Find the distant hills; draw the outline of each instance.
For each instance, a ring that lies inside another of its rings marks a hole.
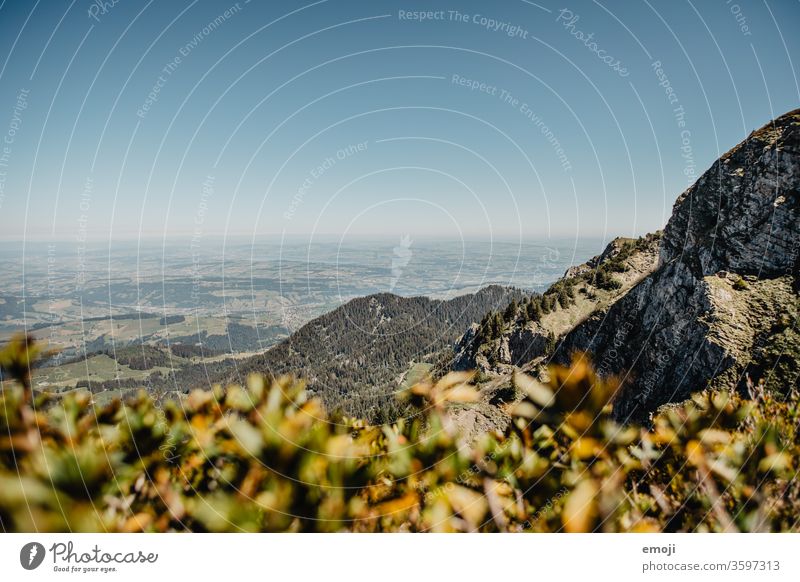
[[[276,376],[291,373],[298,374],[307,380],[311,390],[322,398],[327,407],[347,415],[381,420],[397,414],[394,393],[407,373],[417,364],[450,366],[453,344],[465,328],[491,310],[503,308],[511,302],[524,300],[529,294],[517,289],[493,285],[469,294],[446,300],[434,300],[424,297],[405,297],[384,293],[355,299],[305,325],[285,340],[261,354],[238,362],[234,370],[221,372],[211,381],[240,382],[252,371]]]
[[[482,401],[459,414],[470,432],[484,431],[504,424],[504,406],[518,396],[509,378],[519,369],[542,377],[549,361],[566,363],[575,352],[587,352],[601,375],[620,375],[624,384],[613,405],[618,420],[645,420],[660,406],[685,400],[691,393],[710,387],[753,392],[761,384],[785,392],[799,389],[800,367],[798,276],[800,242],[800,110],[791,111],[766,125],[728,152],[679,197],[665,230],[636,239],[614,239],[599,256],[571,268],[542,295],[495,285],[447,301],[382,293],[355,299],[307,323],[281,342],[254,356],[196,360],[195,346],[207,347],[209,336],[177,337],[171,353],[189,363],[172,370],[160,351],[111,354],[134,371],[156,366],[144,383],[161,396],[184,392],[196,387],[243,382],[250,372],[300,375],[330,411],[380,422],[402,413],[393,395],[400,386],[429,373],[440,374],[450,370],[477,370]],[[96,389],[129,389],[142,384],[138,376],[100,385]],[[227,341],[251,340],[233,326]]]
[[[405,380],[420,377],[434,368],[445,370],[452,365],[453,345],[467,327],[490,311],[503,308],[511,302],[523,302],[530,294],[515,288],[491,285],[476,292],[445,300],[382,293],[354,299],[326,314],[312,320],[286,338],[256,355],[242,357],[238,355],[258,340],[272,339],[271,329],[257,329],[229,321],[225,334],[211,335],[204,331],[192,336],[175,336],[166,344],[133,343],[116,347],[99,341],[92,351],[60,363],[81,366],[88,359],[96,376],[78,380],[77,387],[90,389],[101,402],[144,386],[157,397],[173,397],[196,388],[207,389],[214,384],[243,383],[251,372],[278,376],[289,374],[302,377],[312,392],[321,397],[329,411],[376,421],[393,419],[402,412],[394,395]],[[56,380],[72,371],[59,369],[50,373]],[[72,387],[51,387],[65,393]]]

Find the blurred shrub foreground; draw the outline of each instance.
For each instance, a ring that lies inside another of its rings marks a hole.
[[[246,385],[194,392],[183,400],[157,405],[143,392],[134,399],[97,407],[89,393],[74,393],[58,399],[44,394],[30,395],[30,365],[40,348],[29,340],[17,339],[0,352],[0,365],[17,381],[4,383],[0,399],[0,529],[7,531],[128,532],[132,531],[409,532],[797,531],[800,512],[800,482],[797,477],[798,433],[797,394],[779,398],[754,386],[755,400],[746,401],[731,393],[698,394],[692,402],[660,412],[649,427],[620,426],[608,415],[616,381],[598,379],[585,357],[576,356],[570,368],[552,367],[547,386],[519,373],[513,380],[521,399],[508,407],[513,421],[504,433],[488,434],[471,443],[460,437],[448,410],[477,400],[477,391],[466,374],[451,374],[436,382],[422,382],[405,393],[416,414],[391,426],[371,426],[357,419],[329,419],[318,400],[308,398],[301,382],[251,376]]]

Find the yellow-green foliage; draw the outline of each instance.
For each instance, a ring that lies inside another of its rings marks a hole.
[[[800,508],[797,473],[797,405],[761,393],[753,402],[722,393],[697,396],[693,402],[661,412],[649,428],[619,426],[608,415],[616,382],[598,379],[586,358],[577,356],[570,368],[552,367],[548,385],[518,373],[512,381],[523,398],[507,408],[513,422],[503,433],[486,434],[471,442],[462,438],[450,410],[478,400],[467,374],[450,374],[439,381],[418,383],[403,394],[416,414],[391,426],[372,426],[352,418],[334,423],[316,399],[308,399],[302,384],[287,378],[272,381],[253,375],[246,386],[193,392],[188,398],[159,405],[143,392],[129,401],[94,407],[90,393],[71,394],[59,399],[41,394],[28,403],[30,344],[17,342],[2,353],[4,369],[20,382],[5,381],[0,396],[0,527],[6,531],[483,531],[795,531]]]

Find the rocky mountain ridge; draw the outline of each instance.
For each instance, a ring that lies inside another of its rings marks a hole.
[[[615,401],[615,415],[622,419],[645,417],[661,405],[686,399],[693,392],[710,387],[751,389],[754,381],[762,380],[782,391],[797,389],[800,354],[798,330],[798,250],[800,242],[800,110],[794,110],[768,123],[724,155],[677,199],[660,244],[658,268],[601,315],[591,317],[566,334],[555,359],[565,361],[573,351],[589,351],[603,372],[623,375],[626,385]]]
[[[601,254],[580,265],[570,267],[562,278],[548,289],[541,297],[531,297],[524,303],[507,307],[502,313],[490,314],[479,324],[474,322],[456,344],[452,368],[458,371],[476,369],[491,378],[510,373],[516,368],[530,368],[555,350],[556,341],[589,317],[607,308],[657,268],[658,258],[658,242],[662,233],[656,233],[637,239],[617,238],[610,242]]]
[[[658,232],[636,241],[615,239],[603,253],[584,264],[571,268],[538,302],[548,304],[545,315],[538,308],[511,306],[501,315],[491,314],[467,330],[455,345],[454,369],[477,369],[486,381],[488,399],[517,368],[540,373],[546,361],[567,362],[575,352],[586,352],[603,375],[620,375],[624,387],[615,399],[614,414],[621,420],[645,420],[659,406],[687,399],[691,393],[710,387],[750,390],[760,381],[780,391],[797,390],[800,371],[800,336],[798,332],[798,250],[800,242],[800,109],[776,118],[725,154],[678,198],[662,237]]]

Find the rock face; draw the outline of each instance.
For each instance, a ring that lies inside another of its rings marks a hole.
[[[623,383],[614,403],[614,414],[620,421],[645,421],[659,406],[687,399],[691,393],[711,387],[747,391],[759,383],[778,391],[800,390],[800,273],[800,110],[794,110],[769,123],[727,153],[677,199],[663,234],[649,235],[638,240],[616,239],[599,255],[584,264],[573,267],[540,298],[535,309],[528,303],[485,316],[481,324],[473,324],[455,345],[454,368],[480,370],[490,405],[494,391],[507,388],[509,373],[519,368],[539,374],[548,360],[567,363],[575,352],[588,353],[601,375],[617,375]]]
[[[476,369],[489,377],[505,375],[518,368],[529,368],[552,353],[556,340],[596,313],[605,309],[624,295],[658,266],[659,233],[636,239],[615,238],[601,254],[580,265],[569,267],[563,278],[546,292],[544,298],[550,297],[555,306],[535,319],[526,316],[526,306],[522,303],[514,314],[504,314],[502,330],[495,334],[487,333],[477,324],[473,324],[456,343],[452,368],[459,371]],[[557,298],[563,288],[571,289],[564,306]],[[596,277],[600,271],[604,277]]]
[[[590,352],[601,373],[622,375],[626,385],[615,401],[615,415],[621,419],[642,419],[662,404],[684,400],[690,393],[711,386],[746,386],[746,376],[769,377],[771,368],[797,370],[798,251],[800,240],[800,109],[786,114],[757,131],[717,161],[712,168],[678,198],[660,244],[658,268],[606,309],[599,309],[565,335],[555,358],[565,362],[575,350]],[[767,353],[772,354],[773,363],[764,365]]]
[[[798,190],[800,186],[800,110],[795,110],[777,119],[754,133],[726,154],[676,201],[671,218],[665,230],[660,254],[662,265],[680,261],[690,267],[696,276],[713,274],[724,270],[763,277],[773,277],[797,272],[798,232]]]

